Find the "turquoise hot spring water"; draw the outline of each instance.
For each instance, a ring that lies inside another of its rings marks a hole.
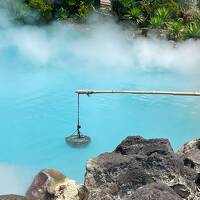
[[[104,152],[111,151],[128,135],[140,135],[146,138],[155,138],[160,137],[169,139],[175,151],[186,141],[200,137],[200,97],[193,97],[130,95],[111,94],[95,95],[88,97],[84,95],[80,97],[80,119],[82,127],[82,132],[92,138],[92,142],[85,148],[72,148],[65,143],[65,137],[73,133],[76,128],[77,118],[77,100],[76,89],[141,90],[199,91],[200,85],[198,73],[190,73],[186,70],[182,71],[162,67],[162,60],[156,63],[155,69],[152,62],[144,63],[130,62],[131,58],[136,60],[134,52],[125,67],[120,60],[129,59],[130,55],[123,57],[129,44],[123,46],[117,39],[116,32],[111,34],[115,36],[102,41],[100,36],[79,32],[72,28],[60,29],[50,27],[46,29],[29,27],[23,28],[12,27],[8,25],[0,30],[0,161],[1,193],[23,193],[35,174],[40,170],[47,167],[61,171],[67,176],[81,183],[84,178],[86,160]],[[13,186],[5,187],[12,180]],[[154,51],[151,48],[147,47],[146,51]],[[82,48],[88,44],[89,48]],[[145,53],[143,59],[146,60]]]

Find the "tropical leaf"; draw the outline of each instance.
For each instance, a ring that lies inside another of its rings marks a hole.
[[[135,6],[135,7],[132,8],[128,14],[128,17],[132,20],[136,22],[138,24],[139,24],[143,23],[144,19],[143,14],[140,8]]]
[[[193,38],[197,39],[200,38],[200,24],[196,23],[189,23],[191,24],[187,24],[186,27],[186,38]]]
[[[168,20],[170,15],[168,9],[164,8],[160,8],[156,10],[155,15],[155,16],[150,19],[150,23],[152,27],[157,29],[162,28],[164,27]]]
[[[153,28],[159,29],[159,28],[163,27],[163,26],[165,22],[163,19],[163,18],[156,16],[154,18],[153,16],[150,20],[150,24],[151,24]]]
[[[184,39],[184,35],[185,29],[184,25],[181,22],[177,21],[174,21],[167,23],[166,29],[165,29],[168,34],[169,34],[170,38],[171,39],[176,40],[180,40]]]
[[[155,16],[159,17],[164,20],[166,20],[170,17],[170,13],[168,9],[166,8],[160,8],[156,10],[155,15]]]

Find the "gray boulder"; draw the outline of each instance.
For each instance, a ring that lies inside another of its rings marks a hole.
[[[200,139],[197,139],[190,141],[183,145],[179,151],[177,152],[177,156],[179,156],[179,158],[183,160],[185,166],[192,169],[196,172],[196,177],[195,181],[197,188],[197,189],[199,192],[197,192],[195,198],[199,200],[200,199]]]
[[[142,187],[136,190],[136,191],[131,198],[133,200],[182,200],[182,198],[178,195],[177,194],[173,189],[168,186],[164,184],[158,183],[152,183],[154,184],[149,184]]]
[[[187,166],[191,168],[196,170],[197,173],[200,173],[200,139],[195,139],[197,140],[193,140],[189,142],[188,142],[181,147],[181,148],[177,153],[178,156],[182,159],[183,159],[185,166]]]
[[[174,153],[168,140],[164,139],[151,139],[147,140],[141,137],[132,137],[134,136],[126,138],[112,153],[104,153],[97,157],[92,159],[87,162],[86,170],[85,185],[90,192],[89,199],[131,199],[137,190],[140,188],[153,183],[162,183],[172,188],[172,189],[181,199],[195,199],[197,196],[196,174],[194,170],[185,166],[183,160],[181,159]]]

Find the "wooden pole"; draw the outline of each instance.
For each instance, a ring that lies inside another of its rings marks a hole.
[[[168,95],[185,96],[200,96],[200,92],[183,92],[167,91],[140,91],[132,90],[134,91],[129,90],[125,91],[121,90],[77,90],[76,93],[80,95],[81,94],[85,95],[100,94],[131,94],[140,95],[138,94],[143,95],[141,94],[146,95]]]

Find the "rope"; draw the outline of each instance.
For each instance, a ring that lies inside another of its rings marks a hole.
[[[78,106],[77,119],[77,134],[79,138],[81,137],[80,128],[81,128],[80,121],[80,94],[78,94]]]
[[[78,106],[77,111],[77,129],[68,137],[74,136],[75,134],[79,137],[77,138],[81,138],[81,134],[80,129],[81,129],[80,120],[80,96],[78,93],[77,106]]]
[[[75,146],[81,146],[86,145],[90,143],[91,139],[89,136],[83,135],[82,135],[80,131],[81,127],[80,122],[80,94],[78,94],[77,97],[78,97],[77,100],[78,107],[77,110],[77,128],[72,135],[69,136],[65,138],[65,141],[69,144]]]

